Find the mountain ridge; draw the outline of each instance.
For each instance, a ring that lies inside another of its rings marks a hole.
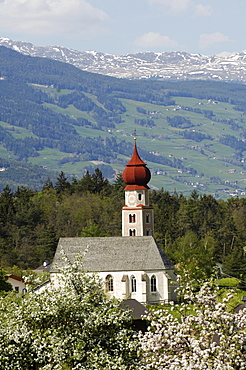
[[[187,80],[211,80],[246,82],[246,51],[230,53],[226,52],[211,56],[207,56],[197,53],[189,53],[181,51],[175,52],[161,52],[157,53],[151,52],[144,52],[132,54],[118,55],[93,51],[80,51],[60,46],[35,46],[31,43],[20,41],[14,41],[8,38],[0,37],[0,45],[10,48],[23,54],[38,57],[45,57],[71,64],[85,71],[107,75],[112,77],[134,79],[149,78]]]

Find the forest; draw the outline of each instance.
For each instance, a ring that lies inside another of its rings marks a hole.
[[[70,182],[62,171],[54,183],[48,178],[44,183],[41,191],[33,190],[23,186],[13,192],[7,184],[0,196],[0,254],[1,266],[5,269],[15,265],[22,269],[36,268],[46,260],[51,263],[59,237],[90,236],[121,236],[121,208],[124,203],[124,183],[120,174],[111,185],[100,170],[96,169],[91,175],[88,171],[80,180],[73,178]],[[195,277],[210,277],[215,268],[218,264],[222,265],[223,275],[237,277],[243,286],[246,276],[246,199],[232,198],[225,200],[217,200],[211,195],[200,195],[194,190],[190,197],[186,198],[181,194],[171,194],[163,189],[150,191],[150,200],[154,208],[155,222],[155,238],[176,267],[177,271],[188,270]]]

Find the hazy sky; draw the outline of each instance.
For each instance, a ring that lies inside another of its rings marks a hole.
[[[217,54],[224,51],[239,51],[246,50],[246,0],[0,0],[0,36],[9,38],[14,40],[30,42],[38,46],[55,45],[64,46],[83,51],[92,50],[117,54],[124,54],[142,51],[153,51],[157,52],[170,51],[184,51],[209,55]]]

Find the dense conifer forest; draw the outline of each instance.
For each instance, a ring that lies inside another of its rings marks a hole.
[[[45,260],[52,261],[59,237],[90,236],[121,236],[121,208],[124,203],[124,183],[120,174],[112,185],[102,175],[101,170],[97,169],[93,174],[87,173],[80,180],[74,179],[70,182],[62,171],[53,184],[49,178],[43,185],[42,191],[34,191],[26,187],[20,187],[14,192],[6,185],[0,196],[0,251],[1,265],[5,268],[15,265],[23,269],[38,267]],[[246,280],[246,259],[245,255],[246,235],[246,199],[232,198],[225,200],[217,200],[211,195],[200,195],[195,191],[187,198],[177,193],[171,194],[164,189],[150,191],[150,197],[155,215],[155,237],[164,251],[172,261],[178,270],[187,269],[196,277],[209,277],[217,263],[223,264],[223,273],[236,277],[242,280]]]

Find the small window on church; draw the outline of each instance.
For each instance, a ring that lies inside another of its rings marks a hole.
[[[148,212],[146,215],[146,223],[150,223],[150,215]]]
[[[106,278],[106,291],[108,292],[112,292],[113,290],[113,277],[111,275],[107,275]]]
[[[150,236],[151,234],[151,229],[147,228],[149,229],[146,229],[146,236]]]
[[[142,194],[140,192],[138,195],[138,200],[141,201],[142,199]]]
[[[129,223],[135,223],[136,221],[136,215],[134,214],[129,214]]]
[[[135,276],[132,276],[131,279],[131,292],[136,292],[137,288],[136,287],[136,280]]]
[[[129,229],[129,236],[136,236],[136,229]]]
[[[151,278],[151,292],[156,292],[157,290],[157,280],[155,275],[152,275]]]

